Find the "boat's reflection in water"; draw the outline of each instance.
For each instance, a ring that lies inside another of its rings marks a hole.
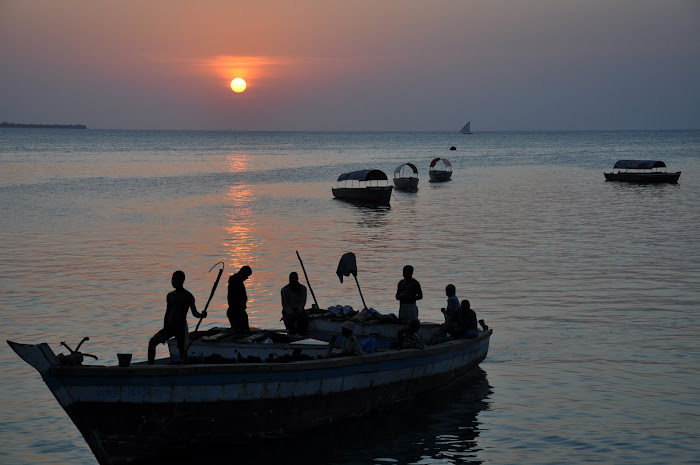
[[[192,450],[180,455],[169,463],[190,465],[195,457],[201,463],[214,460],[224,463],[249,464],[295,463],[306,464],[436,463],[481,463],[477,456],[479,429],[478,413],[489,408],[488,398],[493,391],[482,368],[477,368],[458,380],[439,390],[408,401],[392,409],[330,427],[325,427],[288,437],[264,440],[256,439],[244,444],[231,444],[229,450]]]

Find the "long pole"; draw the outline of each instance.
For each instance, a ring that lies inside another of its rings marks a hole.
[[[319,306],[314,293],[311,287],[309,279],[302,260],[300,256],[298,251],[296,251],[296,254],[301,265],[304,275],[305,275],[306,281],[317,308],[319,307]]]
[[[217,287],[225,266],[224,262],[217,262],[209,271],[209,272],[220,263],[222,267],[219,271],[217,277],[213,286],[209,297],[204,309],[204,312],[206,312],[214,294]],[[201,324],[203,317],[201,317],[197,324],[194,332],[196,332]],[[191,345],[192,341],[188,344]]]
[[[364,306],[364,309],[368,309],[363,296],[361,290],[356,274],[353,274],[354,277],[358,288],[358,290]]]

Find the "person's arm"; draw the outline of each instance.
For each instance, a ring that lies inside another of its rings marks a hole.
[[[398,283],[396,295],[396,300],[401,300],[402,296],[402,286],[403,280]]]
[[[416,300],[421,300],[423,297],[423,295],[421,287],[419,282],[417,280],[416,283]]]
[[[298,310],[302,311],[305,310],[307,298],[307,290],[305,286],[302,286],[301,290],[300,303]]]
[[[289,303],[289,297],[287,292],[287,288],[286,286],[281,289],[281,297],[282,309],[283,313],[287,313],[288,314],[293,312]]]
[[[190,293],[191,297],[189,307],[191,310],[193,315],[197,318],[205,318],[207,317],[207,313],[208,312],[204,311],[201,313],[199,313],[196,307],[195,302],[194,295],[193,297]]]
[[[171,310],[170,295],[169,293],[166,297],[166,311],[164,317],[164,327],[168,326],[168,322],[170,317]]]

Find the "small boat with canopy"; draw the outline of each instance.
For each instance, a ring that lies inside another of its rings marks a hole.
[[[337,186],[331,189],[335,198],[363,204],[378,205],[389,205],[393,186],[388,184],[388,177],[383,171],[375,169],[361,170],[341,174],[337,180]]]
[[[397,167],[394,172],[393,182],[396,189],[404,191],[413,192],[417,191],[419,179],[417,167],[411,163],[406,163]]]
[[[451,180],[452,170],[452,166],[449,160],[445,158],[436,158],[431,161],[430,165],[429,176],[429,182],[443,182]]]
[[[606,181],[611,181],[637,183],[647,184],[650,183],[669,183],[676,184],[681,174],[681,171],[673,172],[665,171],[666,165],[663,161],[647,160],[618,160],[613,167],[613,172],[608,173],[604,173]],[[664,168],[664,170],[659,169]]]

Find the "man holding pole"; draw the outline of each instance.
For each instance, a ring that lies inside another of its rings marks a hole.
[[[173,273],[171,283],[175,290],[167,294],[166,301],[167,303],[163,329],[157,332],[150,340],[148,346],[148,364],[154,364],[156,350],[156,346],[161,343],[165,343],[169,338],[174,336],[177,341],[178,350],[182,361],[186,363],[187,357],[185,343],[188,330],[186,321],[187,313],[191,309],[194,316],[198,318],[206,318],[207,314],[206,310],[200,313],[196,309],[194,296],[187,290],[183,287],[185,279],[185,272],[178,270]]]
[[[307,288],[299,282],[299,278],[297,272],[291,272],[289,276],[289,283],[281,289],[282,313],[282,319],[289,334],[291,335],[304,333],[308,324],[308,316],[305,311],[305,307],[307,298]]]

